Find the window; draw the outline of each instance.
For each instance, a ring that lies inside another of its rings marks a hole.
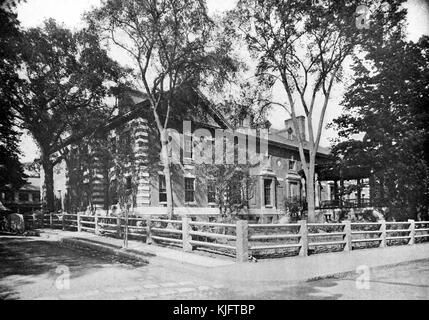
[[[236,204],[240,205],[243,201],[243,193],[242,186],[243,188],[241,181],[237,181],[238,180],[234,179],[235,181],[232,181],[229,187],[229,194],[230,200],[229,200],[231,204]]]
[[[159,175],[159,202],[167,202],[166,184],[165,177],[164,175]]]
[[[132,180],[131,176],[127,177],[126,178],[126,190],[128,191],[132,189]]]
[[[216,194],[215,181],[213,180],[208,180],[208,203],[215,203],[216,201]]]
[[[265,179],[264,182],[264,205],[266,206],[270,206],[271,204],[271,188],[272,180],[270,179]]]
[[[19,201],[29,201],[29,194],[27,193],[19,193]]]
[[[109,190],[108,199],[110,205],[114,205],[119,203],[117,188],[117,182],[115,181],[109,186]]]
[[[38,193],[33,193],[33,202],[40,202],[40,194]]]
[[[290,127],[287,131],[287,137],[289,140],[293,140],[294,139],[293,134],[293,129],[291,128]]]
[[[195,179],[193,178],[185,178],[185,202],[194,202],[194,195],[195,187],[194,182],[195,184]]]
[[[13,192],[6,192],[5,195],[5,202],[13,202],[15,200],[15,196]]]
[[[193,156],[192,151],[192,136],[188,135],[184,135],[184,148],[183,157],[188,163],[191,162],[192,156]]]
[[[289,182],[289,198],[293,199],[299,196],[299,187],[298,182]]]
[[[234,156],[234,164],[238,164],[239,158],[239,138],[236,136],[234,136],[234,150],[233,148]]]
[[[296,171],[296,160],[294,160],[293,156],[290,160],[289,158],[288,165],[288,169],[292,171]]]

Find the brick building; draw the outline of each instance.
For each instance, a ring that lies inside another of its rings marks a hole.
[[[24,163],[24,172],[26,176],[26,183],[18,190],[2,190],[0,193],[0,200],[2,204],[12,212],[21,213],[31,213],[35,211],[41,209],[41,180],[39,172],[36,171],[30,168],[31,167],[29,163]]]
[[[215,139],[217,132],[224,130],[225,135],[230,134],[233,145],[243,143],[247,161],[252,151],[260,156],[260,161],[249,169],[251,176],[255,177],[254,194],[249,200],[243,214],[272,216],[281,213],[286,199],[303,199],[305,195],[304,180],[300,173],[301,166],[298,149],[298,142],[290,119],[286,121],[283,130],[267,129],[264,134],[255,130],[250,131],[250,119],[243,119],[237,128],[233,128],[228,122],[209,102],[202,94],[193,90],[187,90],[178,95],[167,124],[171,130],[169,141],[172,183],[174,210],[176,214],[218,214],[219,210],[215,202],[214,187],[210,178],[204,175],[196,164],[197,152],[196,144],[203,138],[198,132],[210,132],[204,138],[205,145],[210,146],[210,158],[216,159]],[[67,180],[63,191],[66,210],[90,210],[110,214],[116,210],[121,196],[118,188],[111,188],[120,180],[124,189],[133,195],[131,210],[137,214],[166,214],[166,191],[164,175],[159,156],[160,148],[158,133],[154,124],[148,102],[141,93],[131,90],[118,98],[119,113],[97,131],[96,138],[87,143],[74,143],[71,148],[67,171]],[[316,193],[316,207],[321,201],[330,199],[328,184],[317,184]],[[322,163],[328,156],[329,150],[319,147],[317,161]],[[306,140],[304,118],[300,116],[299,121],[304,140]],[[251,141],[255,142],[255,150],[250,150]],[[237,161],[239,150],[231,156]],[[179,150],[178,154],[171,151]]]

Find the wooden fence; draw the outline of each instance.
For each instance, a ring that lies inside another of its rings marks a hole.
[[[194,221],[189,217],[183,217],[179,220],[171,220],[163,218],[150,216],[130,216],[127,221],[125,217],[112,217],[78,214],[51,214],[44,215],[42,221],[44,227],[59,228],[66,230],[82,232],[91,232],[96,234],[123,238],[126,233],[129,238],[141,239],[149,244],[162,244],[178,247],[187,252],[202,250],[234,257],[240,262],[247,262],[251,256],[259,257],[276,256],[276,254],[305,256],[321,252],[348,251],[366,248],[399,245],[411,245],[422,242],[429,241],[429,221],[385,222],[355,222],[345,221],[341,223],[308,223],[304,220],[289,224],[252,224],[245,220],[240,220],[233,223],[224,223],[200,221]]]

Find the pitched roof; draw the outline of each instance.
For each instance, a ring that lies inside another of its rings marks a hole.
[[[222,114],[207,98],[202,92],[197,89],[187,87],[181,88],[175,96],[176,105],[181,106],[175,110],[179,113],[172,116],[180,120],[190,120],[196,123],[203,123],[209,127],[233,130],[234,128]],[[150,103],[145,94],[139,91],[132,89],[128,89],[122,92],[128,94],[128,100],[126,104],[133,103],[129,111],[113,117],[105,124],[97,129],[105,132],[113,129],[141,115],[150,115]],[[269,133],[269,143],[284,148],[298,150],[299,144],[297,139],[293,140],[287,139],[282,130],[271,129]],[[330,153],[330,149],[325,147],[319,146],[318,151],[319,156],[328,156]],[[67,138],[68,144],[76,142],[82,136],[72,136]],[[163,116],[166,112],[165,104],[160,104],[159,114]],[[197,111],[202,109],[194,108],[198,106],[203,108],[206,114]],[[304,141],[304,149],[308,151],[308,142]],[[213,119],[215,123],[210,123]],[[206,116],[209,115],[212,119]]]
[[[269,141],[291,148],[298,149],[299,147],[299,143],[298,139],[295,138],[294,140],[289,139],[284,135],[281,134],[281,130],[278,131],[274,129],[275,130],[270,130],[269,137]],[[320,155],[324,155],[328,156],[330,153],[330,149],[322,146],[319,146],[317,151]],[[310,149],[308,147],[309,142],[308,141],[304,141],[304,149],[306,150]]]
[[[175,111],[172,115],[170,112],[170,116],[175,117],[180,120],[190,120],[196,123],[203,123],[211,127],[226,129],[232,129],[232,126],[208,99],[198,90],[193,88],[186,87],[179,90],[174,96],[175,102]],[[145,95],[134,90],[129,90],[128,93],[130,94],[126,102],[129,108],[129,103],[135,103],[130,110],[111,118],[107,124],[103,126],[103,130],[109,130],[129,121],[140,115],[152,116],[149,112],[150,108],[150,103],[148,99],[144,99]],[[157,113],[162,117],[166,115],[166,106],[161,102]]]
[[[40,191],[41,189],[41,181],[40,177],[29,177],[25,180],[27,180],[26,184],[23,185],[20,189],[20,191]]]

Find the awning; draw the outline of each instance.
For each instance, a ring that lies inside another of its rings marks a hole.
[[[319,181],[340,180],[342,179],[347,180],[363,179],[371,177],[371,169],[369,166],[361,165],[346,165],[342,166],[330,163],[326,163],[324,164],[318,164],[315,169],[318,174]]]

